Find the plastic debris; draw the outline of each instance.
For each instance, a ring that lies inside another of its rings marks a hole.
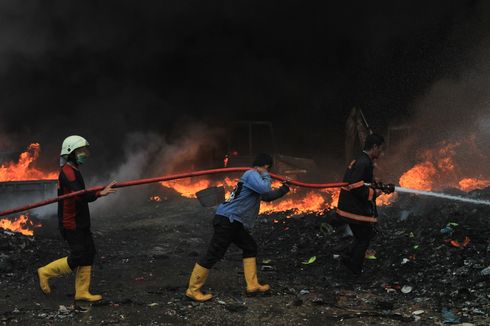
[[[378,259],[376,257],[376,251],[372,249],[368,249],[367,251],[366,249],[365,255],[365,259],[372,260]]]
[[[269,265],[262,265],[261,267],[261,271],[273,271],[274,269],[274,267]]]
[[[458,323],[460,322],[460,318],[453,313],[449,308],[444,307],[443,306],[441,314],[442,312],[443,323],[446,324],[454,323]]]
[[[411,261],[409,260],[411,259],[404,258],[403,259],[401,263],[403,265]]]
[[[159,305],[159,303],[152,303],[147,305],[149,306],[147,307],[154,307]]]
[[[262,262],[264,264],[270,264],[271,263],[271,259],[263,259]]]
[[[303,263],[301,264],[308,265],[314,263],[316,260],[316,256],[313,256],[309,258],[308,261],[301,262]]]
[[[490,266],[486,267],[485,269],[481,270],[480,274],[484,276],[490,276]]]
[[[460,241],[455,240],[451,240],[449,241],[452,246],[458,248],[463,248],[467,246],[468,246],[471,241],[471,239],[467,236],[466,236],[463,241],[463,243],[458,242]]]
[[[414,287],[406,285],[402,287],[401,290],[402,293],[407,294],[411,292],[412,292],[413,288]]]
[[[454,229],[449,226],[445,226],[444,228],[440,229],[440,233],[443,234],[448,235],[452,235],[454,231]]]
[[[423,310],[417,310],[413,312],[412,311],[412,315],[420,315],[426,312]]]
[[[70,312],[70,311],[66,306],[62,305],[60,305],[58,311],[61,314],[69,314]]]

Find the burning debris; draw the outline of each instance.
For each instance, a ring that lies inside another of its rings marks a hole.
[[[35,163],[39,157],[41,148],[39,143],[33,143],[28,146],[27,150],[21,153],[17,162],[2,163],[0,167],[0,182],[13,181],[40,180],[57,179],[57,172],[45,172],[40,170],[35,167]]]
[[[18,217],[13,219],[8,218],[4,218],[0,219],[0,229],[4,229],[4,230],[13,232],[20,233],[27,236],[34,236],[34,229],[42,227],[42,223],[36,223],[29,219],[29,214],[23,214]]]

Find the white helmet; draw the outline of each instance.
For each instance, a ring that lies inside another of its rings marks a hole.
[[[68,137],[63,141],[60,156],[68,155],[74,151],[75,150],[82,147],[89,146],[89,145],[88,141],[84,138],[80,136],[76,135],[73,135]]]

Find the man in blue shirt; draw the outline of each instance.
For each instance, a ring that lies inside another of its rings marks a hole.
[[[233,243],[243,250],[243,261],[245,281],[247,285],[246,292],[252,294],[267,292],[270,288],[267,284],[262,285],[258,281],[256,264],[257,244],[249,232],[253,227],[258,215],[261,201],[272,201],[285,195],[290,190],[285,181],[280,188],[271,190],[271,178],[268,172],[274,163],[270,155],[261,153],[257,155],[253,163],[253,169],[244,173],[230,196],[225,202],[218,206],[213,222],[214,233],[206,254],[195,264],[186,293],[187,297],[200,302],[208,301],[212,298],[212,294],[204,294],[200,290],[208,277],[209,271],[225,254],[230,244]]]

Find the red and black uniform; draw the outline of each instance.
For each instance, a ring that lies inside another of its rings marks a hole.
[[[96,200],[101,195],[91,192],[85,194],[59,201],[58,206],[58,215],[60,231],[64,239],[68,242],[71,252],[68,258],[68,264],[72,270],[79,266],[89,266],[93,264],[93,260],[96,252],[90,228],[90,215],[88,203]],[[61,169],[58,181],[58,196],[65,195],[77,191],[85,189],[85,184],[82,175],[76,166],[71,163],[67,163]]]
[[[374,166],[372,160],[364,151],[357,160],[351,162],[345,173],[343,181],[349,183],[349,186],[342,188],[340,194],[337,211],[338,218],[349,224],[354,236],[354,242],[350,256],[344,260],[346,264],[353,272],[357,274],[361,272],[365,256],[365,252],[369,246],[370,240],[374,237],[373,223],[377,223],[376,195],[373,188],[365,186],[365,183],[372,183]]]

